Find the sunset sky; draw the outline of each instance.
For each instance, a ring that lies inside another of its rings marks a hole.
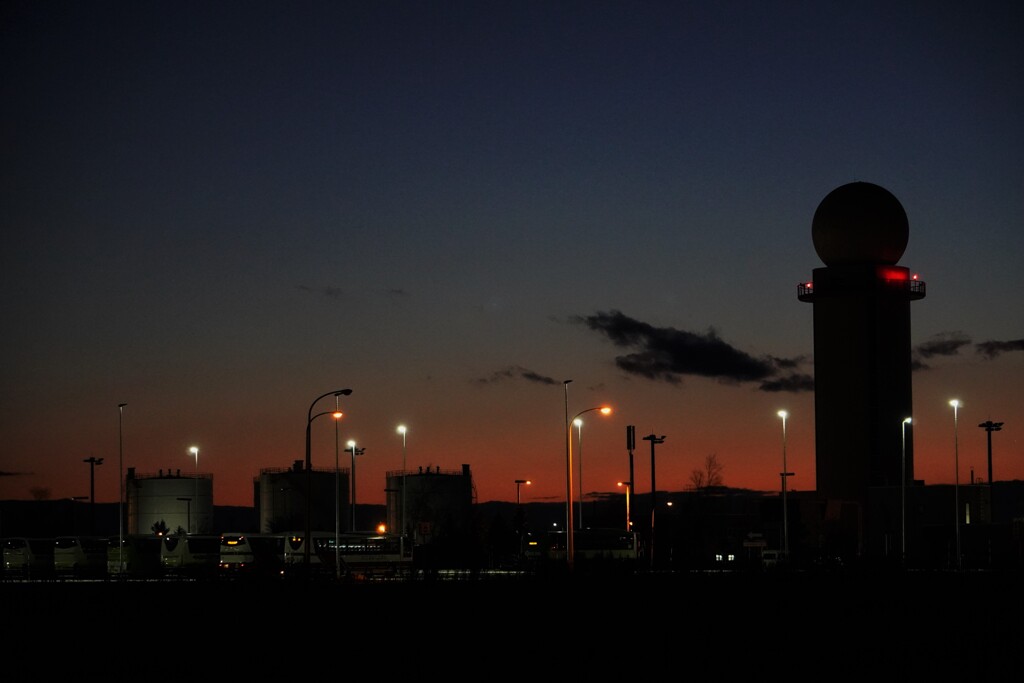
[[[650,433],[666,437],[656,450],[657,488],[682,491],[712,453],[728,486],[778,491],[783,447],[780,408],[788,411],[786,446],[791,491],[815,489],[812,306],[797,300],[797,286],[822,265],[810,238],[814,209],[831,190],[855,180],[879,184],[900,199],[910,222],[909,244],[900,262],[927,283],[927,297],[912,304],[916,476],[929,484],[953,482],[956,447],[961,483],[986,475],[986,419],[1005,423],[992,439],[995,480],[1024,479],[1024,6],[1010,2],[338,2],[16,2],[0,8],[0,221],[2,225],[0,499],[88,496],[91,457],[105,459],[95,470],[97,502],[117,502],[119,461],[143,474],[172,470],[213,474],[216,505],[252,505],[252,478],[304,458],[306,419],[314,398],[343,387],[340,445],[356,440],[358,503],[384,503],[385,472],[402,469],[405,424],[407,469],[471,467],[478,502],[516,499],[515,479],[531,479],[522,502],[565,500],[565,413],[610,404],[612,416],[588,412],[581,432],[584,493],[612,492],[627,475],[626,425],[636,425],[635,492],[650,491]],[[335,466],[335,426],[326,415],[311,424],[313,466]],[[332,396],[315,404],[313,413],[334,409]],[[955,429],[951,398],[962,400]]]

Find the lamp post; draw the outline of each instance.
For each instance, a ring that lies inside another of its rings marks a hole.
[[[335,562],[336,578],[340,580],[341,576],[340,555],[340,483],[339,456],[339,431],[338,431],[340,419],[343,415],[340,410],[338,397],[336,394],[336,408],[332,416],[335,421],[335,530],[335,537],[334,541],[335,551]]]
[[[193,445],[189,450],[195,459],[195,464],[194,499],[197,504],[197,523],[195,531],[193,531],[189,523],[189,529],[190,533],[198,533],[198,517],[199,505],[198,484],[199,480],[198,475],[198,464],[199,448]]]
[[[192,498],[188,497],[178,497],[177,500],[187,503],[187,527],[191,530],[191,506]]]
[[[907,480],[906,463],[906,426],[912,423],[912,417],[905,417],[901,423],[901,466],[902,470],[901,479],[901,558],[903,563],[906,564],[906,484]]]
[[[649,550],[649,559],[651,568],[654,567],[655,525],[656,499],[655,456],[655,445],[663,443],[666,437],[663,435],[659,437],[652,433],[642,438],[651,442],[651,504]]]
[[[579,508],[578,519],[578,528],[583,530],[583,498],[582,461],[582,427],[583,421],[577,417],[572,423],[577,427],[578,438],[577,439],[578,450],[578,466],[579,478],[578,482],[579,498],[578,504]]]
[[[958,408],[962,405],[959,400],[954,399],[949,401],[954,410],[954,445],[955,467],[955,487],[954,491],[955,509],[955,532],[956,554],[956,561],[958,570],[962,568],[960,537],[959,506],[959,491],[958,458]]]
[[[95,534],[95,485],[94,472],[95,466],[103,464],[103,458],[97,458],[93,456],[82,461],[90,464],[90,533]]]
[[[307,422],[305,436],[306,503],[304,541],[304,572],[309,576],[311,553],[311,540],[312,482],[311,443],[311,425],[313,420],[324,413],[313,416],[313,409],[316,403],[323,398],[332,395],[338,396],[352,394],[352,389],[343,389],[322,394],[312,401],[307,412]]]
[[[789,549],[788,538],[788,521],[787,498],[787,478],[792,475],[787,468],[787,434],[786,425],[788,412],[784,410],[780,410],[777,414],[782,420],[782,446],[783,468],[780,474],[781,480],[781,489],[783,508],[783,558],[788,561],[788,553]]]
[[[351,527],[351,531],[356,531],[356,463],[355,456],[364,454],[365,448],[357,448],[354,439],[347,442],[348,447],[345,451],[351,454],[351,482],[350,487]]]
[[[123,431],[122,427],[123,419],[123,409],[127,404],[123,402],[118,404],[119,414],[119,503],[118,511],[119,529],[118,561],[120,574],[124,573],[123,555],[124,517],[123,507],[124,503],[123,449]]]
[[[525,484],[526,485],[532,485],[532,480],[515,479],[516,491],[516,503],[518,507],[520,504],[520,487]]]
[[[626,528],[627,532],[631,530],[630,509],[630,490],[633,482],[619,482],[616,485],[625,487],[626,503]]]
[[[1003,422],[994,422],[989,420],[978,425],[981,428],[985,429],[987,433],[987,445],[988,483],[991,487],[993,481],[992,462],[992,431],[1001,431]]]
[[[609,406],[596,406],[579,412],[572,419],[568,419],[567,385],[573,381],[566,379],[563,383],[565,396],[565,408],[566,420],[565,424],[566,448],[566,538],[566,551],[567,567],[571,571],[574,565],[574,534],[572,504],[572,461],[571,434],[573,422],[584,414],[593,411],[598,411],[605,416],[613,411]]]
[[[402,449],[403,457],[402,461],[401,494],[401,510],[400,521],[401,525],[400,546],[401,555],[404,557],[405,552],[406,522],[406,450],[407,428],[405,425],[399,425],[396,430],[402,437]]]

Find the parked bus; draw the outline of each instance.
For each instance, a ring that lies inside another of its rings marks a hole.
[[[229,577],[258,576],[281,576],[284,566],[284,552],[285,536],[281,534],[253,534],[237,532],[225,532],[220,535],[219,567],[221,575]]]
[[[103,577],[107,571],[108,555],[108,541],[107,537],[91,536],[61,536],[54,539],[54,548],[53,557],[55,574],[59,577]]]
[[[376,575],[393,575],[408,571],[412,566],[412,551],[404,544],[401,535],[351,532],[339,535],[337,547],[333,535],[328,536],[324,542],[317,544],[322,566],[334,572],[336,555],[341,562],[341,574],[354,578],[360,578]]]
[[[112,577],[157,577],[160,573],[161,537],[153,535],[131,535],[123,537],[117,536],[109,537],[107,547],[107,574]],[[120,541],[121,551],[118,550]]]
[[[615,528],[588,528],[574,531],[573,538],[575,561],[579,563],[612,563],[618,566],[627,566],[636,562],[639,557],[638,537],[636,532]],[[527,534],[524,550],[525,559],[537,563],[566,561],[566,535],[563,530]]]
[[[185,578],[210,578],[215,577],[220,560],[221,540],[220,535],[172,535],[161,538],[160,566],[164,575]]]
[[[22,578],[27,579],[48,578],[54,574],[54,538],[38,538],[12,537],[2,539],[3,565],[5,578]]]

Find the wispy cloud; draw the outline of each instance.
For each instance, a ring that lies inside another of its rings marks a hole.
[[[477,379],[476,383],[491,384],[511,379],[524,379],[528,381],[548,385],[553,385],[562,383],[552,378],[545,376],[523,367],[519,366],[509,366],[504,369],[495,372],[488,377]]]
[[[785,391],[798,392],[813,389],[813,378],[809,375],[793,372],[804,360],[800,358],[788,359],[765,356],[758,358],[734,347],[719,337],[713,328],[703,332],[692,332],[666,327],[656,327],[629,317],[618,311],[611,311],[573,318],[572,322],[584,325],[590,329],[603,335],[618,347],[632,349],[633,352],[615,357],[615,364],[624,372],[677,385],[685,375],[713,378],[726,383],[758,382],[760,390],[771,392]],[[782,375],[781,370],[791,371]]]
[[[976,346],[977,353],[981,354],[991,359],[996,357],[1005,352],[1024,351],[1024,339],[1017,339],[1008,341],[989,341],[978,343]]]
[[[944,332],[936,335],[912,349],[912,365],[914,370],[930,369],[924,360],[936,357],[955,356],[973,344],[971,338],[963,332]],[[974,344],[976,353],[984,356],[988,359],[995,359],[1004,353],[1024,351],[1024,338],[1015,340],[1001,341],[991,340]]]

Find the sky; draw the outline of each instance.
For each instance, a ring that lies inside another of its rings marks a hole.
[[[216,505],[250,505],[258,471],[303,461],[308,423],[313,467],[350,469],[349,439],[366,451],[356,459],[357,503],[384,503],[387,471],[470,467],[477,501],[515,500],[519,478],[521,502],[555,502],[566,498],[566,418],[588,410],[573,433],[573,496],[594,497],[629,477],[626,427],[635,426],[634,492],[650,491],[653,459],[658,491],[685,490],[713,454],[726,486],[778,492],[784,449],[791,491],[815,490],[812,306],[797,300],[797,286],[822,265],[811,242],[815,208],[832,189],[856,181],[879,184],[900,199],[911,229],[902,264],[927,284],[927,297],[911,304],[915,475],[931,485],[986,477],[987,419],[1004,423],[992,436],[994,480],[1024,479],[1024,5],[1012,2],[393,2],[13,2],[0,8],[0,219],[2,223],[0,499],[88,497],[93,473],[96,502],[117,502],[119,471],[211,474]],[[321,412],[335,410],[334,391],[345,388],[340,425]],[[652,456],[648,434],[664,438]]]

